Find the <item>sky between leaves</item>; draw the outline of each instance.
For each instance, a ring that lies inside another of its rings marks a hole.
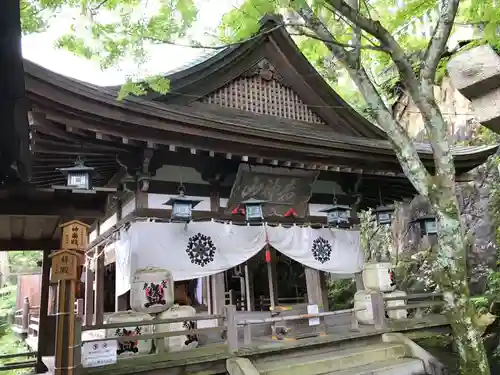
[[[149,85],[160,92],[168,90],[168,84],[156,75],[179,67],[213,50],[200,48],[204,45],[218,46],[243,40],[258,30],[258,21],[265,13],[279,13],[290,16],[289,0],[71,0],[21,0],[23,29],[26,34],[47,30],[43,34],[25,36],[23,43],[23,54],[29,59],[57,72],[96,84],[107,85],[122,83],[126,77],[133,78],[149,76]],[[391,31],[409,54],[421,51],[426,45],[435,20],[438,3],[434,0],[389,0],[361,1],[360,12],[379,21]],[[357,92],[347,79],[340,72],[340,68],[321,42],[312,38],[295,36],[298,45],[320,73],[352,104],[359,108]],[[471,38],[470,28],[465,33],[462,24],[484,22],[485,37],[496,42],[495,32],[500,18],[500,11],[492,0],[472,1],[462,1],[456,28],[460,28],[460,33],[455,33],[455,39]],[[349,43],[352,33],[351,28],[339,17],[327,10],[327,0],[295,0],[308,2],[329,28],[342,42]],[[388,56],[383,53],[365,49],[362,53],[362,62],[369,67],[374,77],[378,77],[390,64]],[[141,93],[141,88],[130,86],[124,88],[126,92]],[[362,43],[366,46],[375,41],[365,36]],[[71,54],[88,59],[92,62],[87,63]],[[181,47],[172,44],[188,45],[196,48]],[[71,51],[66,54],[56,48]],[[101,71],[99,65],[107,70]]]

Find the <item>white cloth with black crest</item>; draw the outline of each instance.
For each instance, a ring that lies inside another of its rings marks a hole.
[[[208,222],[169,223],[133,222],[127,231],[121,233],[120,240],[115,243],[117,295],[121,295],[129,290],[132,276],[138,268],[158,267],[170,270],[175,281],[196,279],[222,272],[245,262],[262,250],[268,241],[277,251],[306,266],[349,278],[353,273],[361,271],[363,263],[363,256],[360,248],[359,231],[323,228],[319,229],[295,226],[290,227],[257,225],[238,225],[206,221]]]

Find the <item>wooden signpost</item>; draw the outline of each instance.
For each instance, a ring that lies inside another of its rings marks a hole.
[[[81,353],[79,348],[75,347],[75,313],[74,308],[76,285],[78,281],[78,268],[83,264],[84,258],[84,252],[88,245],[88,224],[74,220],[60,225],[62,231],[61,240],[61,249],[56,251],[51,255],[52,263],[51,281],[58,281],[58,292],[56,341],[55,364],[55,375],[77,375],[81,367]]]

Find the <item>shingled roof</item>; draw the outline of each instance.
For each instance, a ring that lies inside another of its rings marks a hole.
[[[172,91],[166,95],[152,94],[142,97],[130,97],[119,103],[116,87],[99,87],[54,73],[29,61],[25,61],[26,89],[34,110],[43,116],[32,126],[36,169],[34,182],[40,186],[49,186],[62,178],[54,170],[54,164],[49,165],[48,160],[60,162],[61,155],[81,155],[87,158],[88,164],[97,168],[99,175],[97,184],[105,184],[119,168],[115,157],[120,154],[132,154],[152,145],[167,146],[167,150],[186,149],[188,154],[193,150],[212,156],[219,153],[226,159],[231,158],[244,161],[291,167],[338,171],[376,172],[402,175],[401,168],[390,143],[381,129],[365,119],[343,101],[319,75],[301,53],[290,37],[274,18],[268,18],[263,22],[260,35],[237,46],[232,46],[197,64],[170,75]],[[481,164],[496,150],[497,146],[473,147],[453,147],[457,173],[461,174]],[[432,171],[434,163],[430,145],[420,142],[416,147],[425,165]],[[277,95],[264,98],[258,90],[247,93],[237,92],[237,88],[259,84]],[[297,105],[302,117],[282,108],[286,100]],[[259,103],[258,111],[251,111],[242,99],[255,98]],[[262,72],[262,61],[268,71]]]

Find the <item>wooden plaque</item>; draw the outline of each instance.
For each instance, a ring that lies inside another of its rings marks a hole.
[[[59,250],[51,256],[52,260],[52,264],[51,281],[78,280],[78,255],[76,252],[67,250]]]
[[[76,220],[68,222],[61,225],[60,226],[62,230],[61,237],[61,248],[71,250],[86,250],[88,246],[88,230],[89,226],[86,224]]]
[[[299,217],[307,216],[308,202],[312,194],[312,186],[318,176],[318,172],[307,172],[303,171],[291,173],[283,173],[250,171],[245,164],[240,164],[236,178],[232,188],[229,200],[226,207],[225,213],[229,214],[244,201],[252,198],[266,201],[262,208],[264,217],[269,216],[282,216],[292,207]]]

